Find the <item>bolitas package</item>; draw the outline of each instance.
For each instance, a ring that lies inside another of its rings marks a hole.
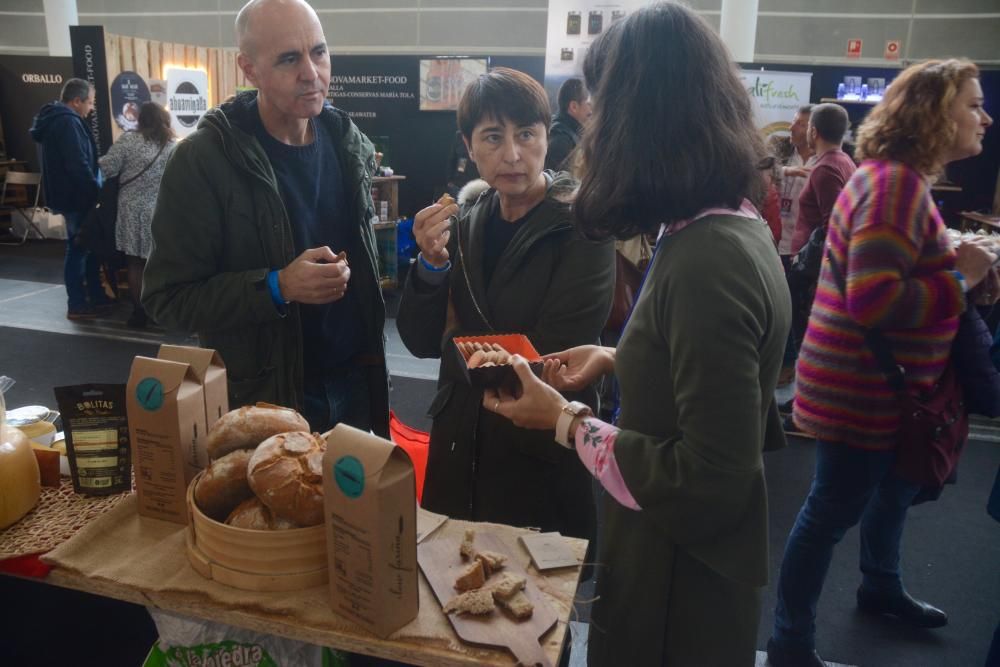
[[[54,388],[55,393],[64,428],[67,452],[74,489],[78,493],[93,495],[105,495],[131,491],[131,470],[128,423],[124,384],[86,384]]]
[[[415,477],[412,463],[406,452],[389,441],[339,423],[327,436],[327,447],[323,461],[323,479],[331,608],[337,613],[355,622],[379,636],[385,637],[417,617],[419,603],[417,566]]]

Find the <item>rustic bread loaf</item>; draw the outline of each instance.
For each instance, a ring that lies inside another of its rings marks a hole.
[[[252,452],[245,449],[239,449],[231,452],[211,462],[199,479],[194,491],[195,502],[200,510],[207,516],[217,521],[224,521],[239,504],[253,496],[247,477],[248,465]]]
[[[276,434],[297,431],[309,432],[309,426],[306,420],[298,413],[290,409],[271,407],[245,406],[224,415],[214,424],[207,434],[205,446],[209,457],[214,460],[232,451],[239,449],[252,449],[266,439]]]
[[[324,507],[322,485],[322,460],[327,444],[319,435],[306,432],[291,432],[272,436],[260,444],[251,456],[248,466],[249,485],[256,495],[275,515],[304,527],[323,523]]]
[[[257,497],[251,497],[238,505],[227,517],[225,523],[234,527],[255,530],[282,530],[296,528],[295,524],[275,516]]]

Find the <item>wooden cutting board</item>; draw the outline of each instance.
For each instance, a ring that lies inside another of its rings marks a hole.
[[[476,533],[475,545],[479,549],[493,551],[508,556],[504,567],[511,573],[526,576],[525,593],[535,607],[531,619],[518,621],[498,607],[492,614],[482,616],[446,614],[459,638],[468,643],[505,647],[513,653],[521,665],[552,667],[538,639],[550,630],[558,620],[556,613],[503,541],[489,533]],[[418,545],[418,563],[439,602],[442,606],[459,592],[454,589],[454,583],[459,573],[466,565],[459,553],[460,541],[452,538],[430,539]]]

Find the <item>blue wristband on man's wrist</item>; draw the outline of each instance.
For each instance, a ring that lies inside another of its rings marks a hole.
[[[281,294],[277,270],[271,270],[267,276],[267,283],[272,300],[276,306],[282,309],[288,303]]]
[[[957,278],[960,284],[963,293],[968,293],[969,289],[968,283],[965,277],[961,272],[957,270],[953,270],[953,272]]]
[[[449,259],[444,266],[440,267],[436,267],[428,262],[425,258],[422,253],[418,253],[418,258],[424,268],[432,272],[436,273],[446,271],[451,268],[451,263]]]

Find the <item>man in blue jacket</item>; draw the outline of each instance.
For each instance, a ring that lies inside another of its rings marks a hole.
[[[85,217],[96,201],[100,187],[97,146],[85,119],[93,111],[95,100],[94,88],[86,81],[72,77],[63,85],[61,100],[45,104],[34,119],[30,136],[42,146],[42,181],[48,207],[65,217],[67,229],[67,247],[64,265],[64,278],[68,300],[67,318],[71,320],[91,319],[110,310],[111,304],[101,286],[98,261],[88,252],[74,242]]]

